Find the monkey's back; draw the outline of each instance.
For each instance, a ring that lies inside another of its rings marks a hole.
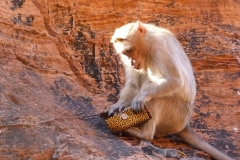
[[[179,75],[179,79],[181,82],[181,87],[179,93],[182,97],[183,96],[185,95],[184,99],[188,99],[187,100],[191,106],[193,105],[195,100],[196,94],[196,84],[192,66],[190,61],[182,46],[172,32],[164,28],[162,28],[149,24],[144,24],[148,31],[148,35],[146,37],[146,41],[148,41],[154,47],[155,47],[154,53],[158,53],[151,56],[153,56],[152,58],[155,62],[155,64],[164,63],[166,63],[161,61],[164,59],[169,62],[166,62],[168,63],[172,63],[172,66],[177,66],[176,69]],[[164,75],[168,75],[168,72],[167,74],[169,68],[166,68],[166,70],[161,69],[161,72],[165,72]]]

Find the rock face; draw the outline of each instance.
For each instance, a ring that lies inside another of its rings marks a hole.
[[[124,83],[124,74],[122,66],[109,41],[114,29],[126,23],[138,20],[167,28],[173,32],[181,42],[193,65],[197,83],[197,94],[196,105],[192,119],[191,125],[198,134],[221,151],[236,159],[240,159],[240,137],[239,133],[240,123],[240,0],[217,0],[197,1],[183,0],[179,1],[167,0],[160,1],[150,0],[146,1],[114,0],[91,1],[73,0],[0,0],[0,7],[0,138],[0,159],[31,159],[35,160],[50,159],[153,159],[161,158],[170,159],[154,152],[135,139],[124,137],[119,137],[111,134],[104,121],[98,114],[107,110],[117,99],[121,88]],[[174,136],[169,136],[152,141],[154,145],[163,148],[177,149],[186,153],[188,157],[201,157],[209,160],[208,155],[189,146]]]

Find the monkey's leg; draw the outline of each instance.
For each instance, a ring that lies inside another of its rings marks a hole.
[[[152,140],[154,136],[155,132],[155,128],[156,126],[152,118],[151,120],[150,120],[147,122],[143,124],[138,128],[139,127],[133,127],[126,130],[124,132],[131,135],[132,136],[136,137],[140,139],[148,140]]]
[[[136,127],[131,127],[133,128],[130,128],[124,131],[125,133],[129,134],[134,137],[141,139],[150,140],[150,137],[145,137],[147,136],[143,134],[140,129]]]

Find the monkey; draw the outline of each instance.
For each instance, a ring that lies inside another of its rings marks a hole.
[[[140,139],[149,141],[155,138],[170,134],[174,134],[178,135],[189,144],[199,149],[204,151],[214,158],[220,160],[228,160],[233,159],[222,153],[202,139],[194,132],[190,126],[190,120],[196,96],[196,82],[192,66],[190,61],[182,46],[172,32],[164,28],[138,21],[137,22],[129,23],[119,28],[117,28],[111,38],[111,41],[117,54],[119,54],[125,71],[125,84],[121,90],[119,98],[117,102],[111,106],[108,112],[109,116],[111,116],[115,113],[120,112],[127,108],[132,107],[133,111],[137,113],[143,111],[144,107],[148,109],[152,116],[152,119],[139,126],[128,128],[124,132]]]

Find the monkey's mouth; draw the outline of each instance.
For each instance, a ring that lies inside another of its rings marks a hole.
[[[140,62],[137,66],[137,67],[134,68],[136,69],[140,69],[140,64],[141,64]]]
[[[135,60],[131,60],[131,66],[135,69],[140,69],[140,64],[142,63],[138,63],[138,65]]]

